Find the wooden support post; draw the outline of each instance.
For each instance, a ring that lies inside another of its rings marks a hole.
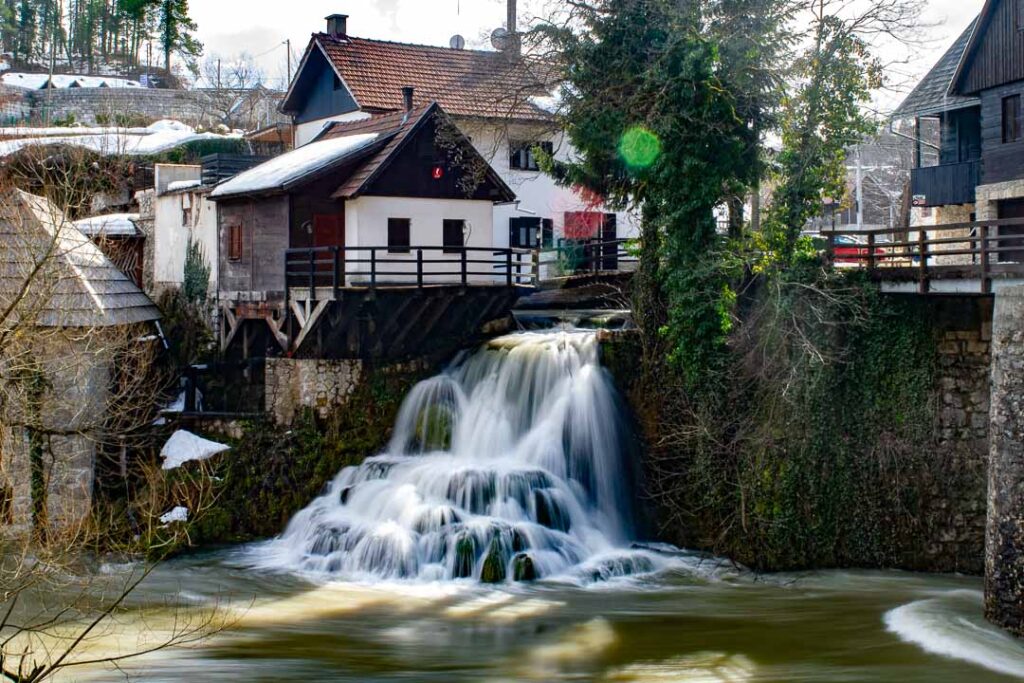
[[[512,250],[508,249],[506,252],[506,284],[509,288],[513,285],[512,274]]]
[[[377,273],[376,258],[376,251],[375,247],[370,249],[371,259],[371,290],[376,288]]]
[[[872,232],[867,235],[867,248],[868,252],[867,259],[867,265],[869,273],[874,271],[876,266],[875,257],[875,234]]]
[[[540,249],[534,249],[531,256],[532,262],[532,278],[534,286],[539,286],[540,282]]]
[[[332,296],[336,301],[339,297],[339,290],[341,286],[341,263],[340,259],[341,255],[341,249],[336,245],[333,249],[333,289]]]
[[[919,266],[919,293],[924,294],[928,293],[929,289],[928,268],[928,255],[927,232],[925,226],[919,226],[918,242]]]
[[[830,267],[834,265],[835,261],[835,237],[834,233],[829,233],[827,238],[826,257],[826,265]]]
[[[979,255],[980,279],[981,293],[986,294],[991,293],[991,282],[989,258],[989,244],[988,235],[989,225],[979,225]]]
[[[423,249],[417,249],[417,288],[423,288],[424,283],[423,260]]]
[[[464,247],[462,247],[461,252],[461,282],[463,286],[466,286],[468,282],[467,271],[467,249]]]
[[[309,295],[311,299],[315,299],[315,290],[316,260],[316,252],[312,248],[309,252],[309,287],[310,293]]]

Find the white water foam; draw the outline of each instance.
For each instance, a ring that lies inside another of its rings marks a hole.
[[[546,578],[558,577],[580,583],[652,572],[675,563],[662,553],[628,548],[633,535],[631,478],[627,462],[630,439],[611,380],[600,366],[595,332],[565,331],[515,334],[496,339],[439,375],[418,384],[404,401],[387,451],[339,473],[324,494],[295,516],[281,537],[258,549],[260,565],[346,580],[364,581]]]
[[[999,673],[1024,678],[1024,644],[992,625],[986,623],[980,618],[983,596],[979,591],[957,590],[938,597],[916,601],[889,611],[883,616],[887,628],[903,640],[917,645],[928,652],[969,662]]]

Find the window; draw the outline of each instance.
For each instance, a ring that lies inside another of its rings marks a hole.
[[[1020,141],[1022,137],[1021,122],[1021,97],[1019,94],[1003,98],[1002,103],[1002,135],[1003,143],[1010,143]]]
[[[553,220],[548,218],[517,217],[510,219],[509,228],[509,246],[513,248],[526,248],[530,249],[543,248],[551,248],[553,244]]]
[[[337,74],[333,74],[333,89],[336,91],[341,90],[343,87],[342,81]]]
[[[465,235],[464,231],[465,225],[465,220],[443,220],[443,244],[445,253],[461,253],[462,249],[465,245]]]
[[[409,253],[411,245],[411,220],[407,218],[388,218],[388,253]]]
[[[523,142],[510,142],[510,168],[518,170],[538,171],[539,167],[534,152],[535,148],[540,148],[547,154],[553,154],[553,143],[548,141],[538,142]]]
[[[229,234],[228,259],[232,261],[237,261],[241,259],[243,254],[243,227],[241,223],[236,222],[229,225]]]
[[[191,226],[191,208],[185,206],[182,210],[182,226],[187,227]]]

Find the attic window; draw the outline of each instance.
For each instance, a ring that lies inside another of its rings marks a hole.
[[[553,143],[549,141],[545,141],[539,142],[535,141],[531,142],[514,141],[510,143],[510,168],[515,170],[538,171],[539,167],[535,153],[535,148],[540,148],[548,155],[553,154]]]
[[[242,225],[238,222],[234,222],[229,225],[229,240],[228,259],[231,261],[237,261],[241,260],[243,251],[243,238]]]
[[[343,89],[342,81],[336,73],[333,76],[333,89],[336,91]]]

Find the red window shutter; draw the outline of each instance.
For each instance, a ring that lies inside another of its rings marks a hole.
[[[591,212],[581,211],[579,212],[566,212],[565,217],[564,236],[568,239],[586,239],[597,237],[603,221],[603,214],[598,212]]]

